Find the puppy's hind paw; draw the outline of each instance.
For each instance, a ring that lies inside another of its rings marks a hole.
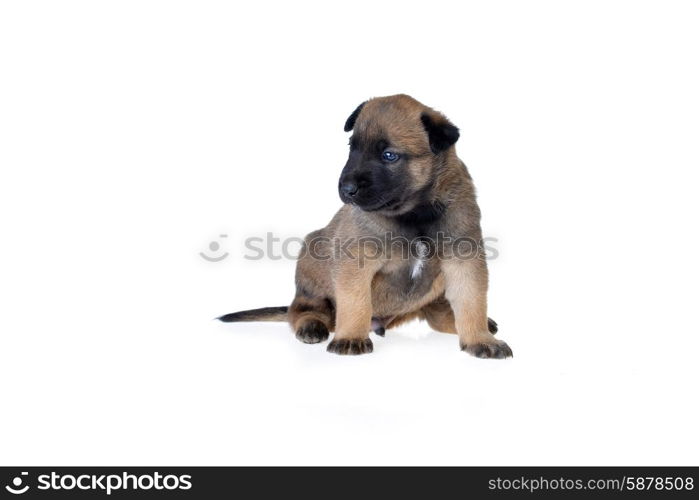
[[[494,334],[498,332],[498,324],[493,319],[489,318],[488,319],[488,329],[491,334]]]
[[[327,327],[320,321],[310,321],[300,326],[296,333],[296,338],[304,343],[313,344],[323,342],[329,338],[329,332]]]
[[[504,341],[498,341],[495,343],[484,343],[462,344],[460,349],[476,357],[481,358],[503,359],[514,356],[511,349]]]
[[[334,339],[327,345],[327,351],[330,352],[341,355],[355,355],[369,353],[373,352],[373,342],[368,338],[364,339]]]

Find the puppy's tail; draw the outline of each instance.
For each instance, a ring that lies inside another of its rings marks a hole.
[[[222,316],[217,319],[223,322],[257,322],[262,321],[275,322],[280,322],[287,321],[287,317],[288,307],[283,306],[281,307],[268,307],[231,313]]]

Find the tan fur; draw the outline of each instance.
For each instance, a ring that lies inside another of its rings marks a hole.
[[[434,330],[458,334],[462,348],[480,356],[489,357],[490,350],[479,348],[484,344],[496,346],[502,344],[488,330],[487,305],[487,266],[482,256],[464,261],[447,258],[441,262],[441,269],[426,292],[417,297],[407,297],[391,285],[391,277],[405,269],[405,260],[388,257],[358,265],[358,261],[342,258],[320,261],[308,255],[299,260],[297,271],[297,296],[290,309],[291,326],[297,331],[308,313],[295,315],[294,310],[306,300],[304,296],[327,297],[335,308],[334,319],[327,315],[316,315],[330,331],[335,330],[334,342],[344,340],[368,342],[372,317],[390,318],[389,328],[415,318],[426,319]],[[364,106],[354,126],[354,133],[362,135],[387,134],[391,143],[398,144],[413,157],[408,167],[413,190],[417,191],[427,186],[431,179],[436,179],[431,197],[447,205],[444,224],[447,231],[455,235],[481,239],[480,216],[471,179],[464,165],[458,158],[453,147],[441,155],[433,154],[420,120],[421,113],[426,112],[435,120],[446,121],[445,117],[408,96],[399,95],[369,100]],[[389,231],[400,232],[400,228],[388,217],[363,211],[356,206],[344,205],[327,227],[308,236],[307,243],[320,236],[341,239],[371,236],[380,237]],[[316,249],[323,249],[323,244],[316,244]]]

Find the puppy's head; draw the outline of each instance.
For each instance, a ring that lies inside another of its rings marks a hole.
[[[439,169],[445,165],[445,157],[452,149],[459,136],[459,130],[441,114],[423,105],[406,94],[372,99],[359,105],[346,121],[345,131],[353,131],[350,141],[349,157],[340,177],[339,186],[340,197],[344,203],[355,204],[364,211],[381,213],[388,216],[404,214],[424,202],[425,195],[435,181]]]

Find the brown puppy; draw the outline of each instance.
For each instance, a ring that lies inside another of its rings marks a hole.
[[[344,205],[326,227],[307,236],[298,261],[296,275],[296,295],[290,307],[266,308],[229,314],[218,318],[224,321],[289,321],[299,340],[308,343],[322,342],[336,332],[326,350],[339,354],[359,354],[373,351],[370,330],[382,336],[386,329],[415,318],[426,319],[430,327],[438,331],[458,334],[461,349],[482,358],[505,358],[513,355],[506,343],[493,337],[498,325],[487,317],[488,272],[482,242],[480,215],[471,178],[465,166],[456,155],[454,144],[459,137],[459,130],[441,114],[405,94],[372,99],[361,104],[346,120],[345,131],[352,131],[349,157],[340,177],[339,192]]]

